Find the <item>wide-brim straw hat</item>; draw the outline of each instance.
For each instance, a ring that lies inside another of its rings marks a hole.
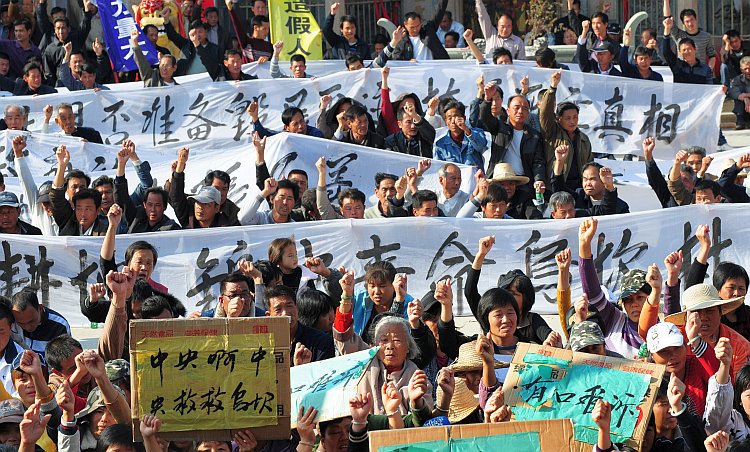
[[[719,307],[722,315],[732,312],[744,304],[744,297],[738,297],[725,300],[721,298],[716,288],[708,284],[696,284],[684,291],[682,298],[684,301],[684,309],[677,313],[665,317],[665,321],[680,326],[685,325],[686,321],[687,313],[713,307]]]
[[[494,167],[493,171],[493,175],[491,179],[489,179],[490,182],[494,182],[511,181],[516,182],[522,185],[529,183],[530,180],[529,177],[522,175],[517,175],[514,170],[511,164],[507,163],[497,163]]]
[[[476,351],[476,341],[477,340],[462,344],[459,348],[459,355],[456,361],[451,366],[454,372],[480,371],[483,370],[483,361]],[[505,363],[494,360],[494,369],[509,367],[509,363]]]
[[[459,377],[455,379],[454,393],[449,407],[448,418],[451,424],[455,424],[461,421],[470,415],[479,408],[479,398],[478,394],[474,394],[468,387],[464,379]],[[437,390],[438,399],[442,399],[442,390],[439,386]]]

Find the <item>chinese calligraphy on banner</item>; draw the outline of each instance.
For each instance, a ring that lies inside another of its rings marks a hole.
[[[370,452],[460,452],[502,450],[518,452],[570,452],[573,448],[573,425],[569,419],[550,419],[542,421],[510,422],[504,423],[461,425],[455,425],[448,427],[424,427],[415,429],[370,431]]]
[[[299,54],[303,55],[306,60],[322,60],[322,33],[316,20],[304,0],[270,0],[268,5],[271,27],[271,35],[274,42],[283,40],[284,46],[279,59],[283,61],[288,61],[292,55]]]
[[[185,439],[184,432],[207,431],[216,436],[229,438],[228,429],[251,428],[263,428],[263,438],[288,438],[289,420],[289,333],[288,318],[268,318],[136,321],[131,324],[130,335],[134,401],[133,416],[135,420],[148,412],[163,420],[162,432],[181,432],[180,437]]]
[[[509,372],[503,386],[507,404],[511,406],[516,420],[535,420],[565,418],[573,419],[576,442],[589,444],[584,449],[590,450],[590,444],[596,444],[598,430],[591,415],[598,399],[610,402],[612,406],[612,422],[611,433],[613,442],[624,442],[638,450],[644,435],[657,389],[662,380],[665,369],[662,365],[581,353],[566,350],[521,343],[518,347]]]

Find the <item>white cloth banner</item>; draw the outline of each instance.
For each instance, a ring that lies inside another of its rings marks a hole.
[[[336,206],[338,192],[350,188],[358,188],[368,196],[374,193],[374,181],[376,173],[381,172],[403,175],[408,167],[416,167],[419,161],[417,157],[396,153],[389,153],[389,158],[384,160],[382,150],[300,135],[284,133],[270,137],[267,141],[265,155],[268,168],[274,178],[285,178],[292,169],[307,171],[311,188],[317,187],[318,175],[316,163],[320,156],[326,157],[329,198]],[[21,195],[11,144],[13,137],[23,133],[28,137],[25,159],[37,186],[54,178],[57,165],[54,147],[64,143],[71,153],[71,167],[84,170],[93,180],[102,175],[115,176],[117,147],[84,142],[79,138],[4,130],[0,135],[0,147],[4,146],[6,157],[0,164],[0,171],[5,177],[7,190]],[[229,199],[242,208],[258,193],[255,176],[255,151],[252,145],[234,144],[217,153],[203,147],[191,152],[185,172],[187,193],[197,192],[207,172],[216,169],[225,170],[231,177]],[[171,165],[177,154],[169,149],[137,149],[140,160],[149,162],[156,185],[162,185],[171,175]],[[419,188],[441,191],[438,179],[440,162],[436,161],[424,175]],[[458,165],[462,171],[462,189],[470,193],[474,183],[472,166]],[[125,171],[131,193],[139,181],[129,162]],[[374,205],[378,200],[372,195],[369,205]],[[21,199],[22,204],[28,204],[28,200]]]
[[[99,92],[83,91],[34,97],[0,98],[0,106],[17,103],[30,111],[29,130],[40,131],[45,104],[72,103],[82,125],[97,128],[107,143],[116,144],[129,137],[140,146],[174,149],[184,146],[215,149],[244,141],[251,127],[245,108],[254,98],[259,101],[261,122],[269,129],[282,129],[281,113],[287,106],[297,106],[305,112],[311,125],[316,124],[320,96],[328,94],[335,98],[343,96],[355,98],[366,105],[375,116],[380,100],[380,70],[343,72],[312,79],[284,79],[210,83],[197,90],[196,84],[148,89],[138,88]],[[696,144],[711,149],[718,140],[719,113],[724,96],[719,86],[669,84],[565,71],[557,95],[557,102],[572,101],[581,107],[580,124],[589,137],[595,152],[642,155],[641,142],[648,135],[657,137],[656,157],[670,159],[677,149]],[[468,105],[476,95],[475,79],[483,72],[486,82],[496,80],[508,97],[520,88],[520,80],[526,75],[530,76],[531,96],[534,100],[541,89],[548,86],[552,70],[521,66],[446,64],[393,67],[389,80],[392,100],[402,93],[415,92],[425,105],[432,96],[452,96]]]
[[[351,220],[196,230],[118,236],[116,259],[122,263],[126,246],[137,240],[147,240],[157,248],[159,257],[153,278],[169,287],[171,293],[183,300],[190,311],[215,306],[220,282],[242,260],[266,259],[268,244],[277,237],[295,237],[300,258],[318,255],[331,267],[343,265],[354,270],[357,278],[363,277],[365,267],[377,261],[388,260],[401,272],[408,275],[408,292],[418,298],[424,297],[433,282],[448,274],[455,279],[455,311],[457,315],[471,315],[463,294],[466,274],[476,254],[478,239],[493,234],[498,240],[485,261],[479,291],[493,287],[501,274],[518,267],[531,277],[537,289],[536,313],[557,313],[555,297],[557,274],[554,255],[570,246],[576,259],[578,220],[541,220],[537,221],[436,218],[403,218],[398,219]],[[745,245],[750,228],[750,214],[745,206],[729,205],[686,207],[603,217],[599,218],[598,243],[594,250],[596,265],[603,285],[616,293],[620,276],[632,268],[645,268],[653,262],[660,264],[669,252],[682,249],[684,256],[683,273],[687,270],[699,245],[693,234],[699,224],[710,224],[713,245],[709,262],[711,272],[718,261],[731,261],[750,268],[750,256]],[[0,235],[0,294],[10,296],[29,283],[40,290],[44,304],[60,312],[75,326],[88,323],[79,311],[79,302],[86,296],[88,284],[101,280],[98,264],[101,238],[17,236]],[[580,293],[579,277],[573,266],[573,297]]]

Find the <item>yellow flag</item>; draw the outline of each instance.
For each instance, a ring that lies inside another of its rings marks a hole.
[[[287,62],[293,54],[301,54],[308,60],[322,60],[322,34],[318,24],[304,0],[269,0],[268,6],[272,40],[276,42],[281,40],[285,43],[279,59]]]

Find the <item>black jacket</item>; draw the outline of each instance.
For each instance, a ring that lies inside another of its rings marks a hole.
[[[156,232],[174,230],[179,230],[180,228],[176,222],[165,215],[158,223],[153,226],[149,225],[146,212],[144,207],[134,203],[129,194],[127,179],[122,176],[118,176],[114,179],[113,188],[113,195],[115,203],[119,205],[122,209],[124,218],[129,226],[128,233]]]
[[[99,132],[95,129],[88,127],[77,127],[75,131],[70,135],[72,136],[85,139],[86,141],[99,144],[103,144],[103,140]]]
[[[326,53],[325,59],[336,60],[344,60],[349,56],[353,54],[359,55],[363,61],[370,59],[370,48],[368,43],[357,36],[357,42],[353,48],[357,51],[352,54],[348,41],[340,35],[334,32],[333,27],[335,16],[329,14],[326,19],[323,29],[323,34],[330,47]]]
[[[58,67],[62,64],[65,55],[64,44],[57,39],[53,33],[53,39],[44,50],[43,54],[44,72],[45,79],[50,86],[56,86],[57,74]],[[94,15],[89,12],[85,12],[82,16],[82,21],[78,30],[71,28],[67,40],[73,44],[73,48],[77,50],[85,50],[85,43],[91,28],[91,21]]]
[[[396,133],[385,138],[385,148],[392,151],[426,158],[433,158],[433,145],[435,137],[435,130],[423,117],[417,125],[417,136],[412,142],[414,146],[410,146],[403,132],[399,131]]]
[[[577,53],[576,51],[579,66],[582,72],[601,74],[601,71],[597,62],[592,59],[589,50],[583,45],[577,43]],[[622,76],[622,73],[614,65],[619,55],[619,47],[618,49],[618,53],[613,56],[610,70],[607,75],[614,76]]]
[[[194,200],[184,193],[185,183],[184,172],[178,173],[173,171],[170,185],[168,190],[169,194],[169,204],[171,205],[180,224],[185,229],[196,228],[198,224],[193,224],[194,212]],[[215,216],[214,221],[211,227],[240,226],[238,218],[239,208],[231,200],[227,199],[220,209],[219,213]]]
[[[645,160],[647,181],[659,200],[663,208],[676,207],[678,205],[674,198],[669,190],[667,183],[661,171],[655,161],[651,160]]]
[[[449,55],[436,34],[437,29],[446,9],[448,0],[441,0],[436,13],[433,19],[422,24],[420,35],[421,40],[427,48],[431,51],[433,59],[450,59]],[[398,60],[410,60],[414,58],[414,50],[408,34],[402,40],[397,43],[392,53],[391,59]]]
[[[719,180],[718,183],[721,187],[721,195],[730,203],[746,203],[750,202],[750,198],[744,186],[735,184],[735,181],[740,171],[736,163],[730,167],[723,171]]]
[[[216,80],[220,72],[220,62],[224,60],[219,53],[219,47],[213,43],[207,42],[205,46],[201,46],[197,49],[190,40],[183,37],[175,31],[170,22],[165,23],[165,29],[167,36],[181,51],[186,58],[178,60],[177,69],[174,75],[179,76],[186,75],[195,58],[198,57],[212,79]]]
[[[629,213],[629,207],[627,203],[618,197],[617,190],[609,191],[605,189],[603,199],[601,203],[595,205],[590,197],[586,195],[582,188],[578,188],[574,193],[566,189],[563,176],[557,176],[553,174],[550,183],[552,187],[552,192],[567,191],[572,194],[575,199],[575,208],[585,210],[589,216],[611,215],[614,214]]]
[[[491,114],[491,103],[483,100],[480,105],[479,115],[480,120],[486,131],[492,135],[492,142],[490,162],[486,164],[486,176],[491,179],[495,164],[503,162],[513,139],[513,128],[507,120],[502,121]],[[521,158],[525,175],[532,181],[544,181],[546,173],[546,161],[544,151],[544,144],[541,134],[525,125],[523,131],[523,136],[521,140]]]
[[[12,78],[4,76],[0,76],[0,89],[2,90],[11,92],[15,96],[38,95],[57,93],[57,90],[43,83],[40,86],[37,90],[31,89],[25,80],[20,77],[14,80]]]
[[[49,195],[53,210],[53,217],[59,228],[59,236],[80,236],[80,227],[73,209],[65,196],[65,189],[61,188],[51,188]],[[108,226],[98,214],[92,229],[92,236],[105,236]]]
[[[358,143],[352,140],[351,131],[347,131],[343,132],[343,136],[339,141],[345,143],[347,143],[365,146],[373,148],[381,149],[385,149],[385,141],[383,137],[379,134],[375,132],[369,130],[363,143]]]

